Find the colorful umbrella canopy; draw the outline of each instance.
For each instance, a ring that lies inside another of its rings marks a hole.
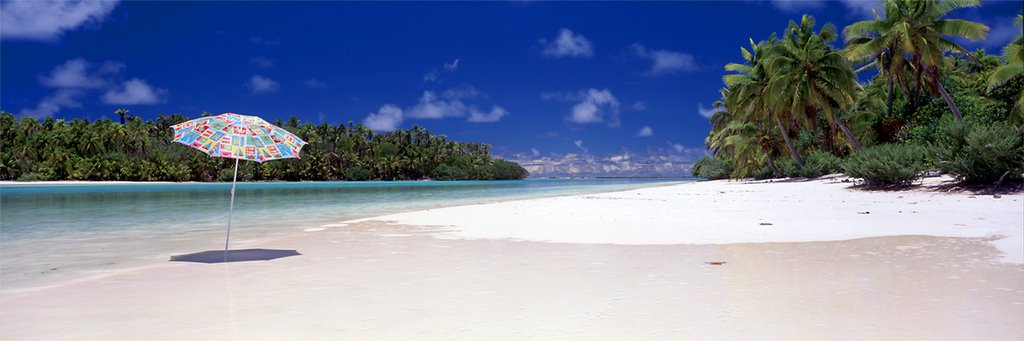
[[[229,210],[229,216],[223,261],[228,262],[228,250],[233,212],[233,204],[237,179],[238,163],[239,159],[261,162],[277,159],[290,158],[299,158],[300,149],[307,144],[293,134],[258,117],[231,113],[226,113],[219,115],[199,118],[171,126],[175,133],[173,141],[187,145],[214,157],[235,158],[235,165]]]
[[[214,157],[231,158],[262,162],[276,159],[289,158],[299,158],[299,152],[306,143],[291,133],[279,127],[273,125],[258,117],[231,113],[227,113],[219,115],[199,118],[171,126],[175,133],[174,141],[194,148]]]

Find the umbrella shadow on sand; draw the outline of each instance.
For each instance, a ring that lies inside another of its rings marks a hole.
[[[243,249],[241,250],[230,250],[225,257],[225,250],[215,250],[179,255],[171,256],[169,261],[204,263],[245,262],[250,261],[267,261],[287,257],[300,255],[302,254],[294,250],[266,249]]]

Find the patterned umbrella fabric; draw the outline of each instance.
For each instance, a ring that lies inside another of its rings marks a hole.
[[[227,231],[224,252],[224,262],[228,262],[228,250],[233,212],[233,207],[239,160],[247,160],[261,162],[277,159],[290,158],[299,158],[300,149],[307,144],[293,134],[258,117],[228,113],[219,115],[199,118],[171,126],[174,131],[174,141],[189,146],[214,157],[235,158],[234,176],[232,184]]]
[[[289,158],[299,158],[299,152],[306,143],[291,133],[279,127],[273,125],[258,117],[231,113],[226,113],[221,115],[199,118],[171,126],[174,131],[174,141],[194,148],[214,157],[231,158],[262,162],[276,159]]]

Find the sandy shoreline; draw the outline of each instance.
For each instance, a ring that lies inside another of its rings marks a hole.
[[[944,193],[921,190],[892,192],[870,192],[853,189],[841,176],[826,180],[798,181],[781,183],[717,181],[700,182],[619,192],[503,202],[499,203],[453,207],[395,214],[360,220],[388,222],[409,225],[445,228],[444,237],[478,239],[505,239],[569,243],[648,245],[833,241],[884,236],[918,235],[993,239],[992,244],[1005,253],[1005,261],[1024,264],[1024,195],[974,195],[966,193]],[[946,178],[931,178],[926,185],[931,186],[950,180]]]
[[[866,340],[1008,340],[1024,338],[1024,197],[1018,195],[988,196],[926,192],[867,192],[848,190],[849,183],[818,181],[764,184],[705,182],[608,193],[524,200],[426,210],[332,224],[248,247],[296,250],[303,255],[260,262],[205,264],[157,261],[147,266],[33,290],[0,291],[0,340],[100,340],[123,339],[171,340],[506,339],[782,340],[805,339]]]

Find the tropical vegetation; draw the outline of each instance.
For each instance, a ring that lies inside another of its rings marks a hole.
[[[127,110],[117,110],[117,114],[125,124],[105,120],[90,121],[83,119],[64,120],[48,117],[42,120],[31,117],[16,119],[14,115],[0,111],[0,180],[117,180],[140,181],[232,181],[234,160],[213,157],[172,141],[173,132],[170,126],[187,120],[183,115],[158,115],[155,120],[145,120],[128,114]],[[525,178],[529,173],[516,163],[494,158],[488,144],[450,141],[443,135],[432,134],[421,126],[378,134],[360,124],[336,125],[303,123],[293,116],[285,122],[277,121],[273,123],[294,133],[309,144],[302,149],[301,159],[285,159],[262,163],[240,162],[238,173],[239,180],[333,181],[338,180],[500,180]]]
[[[698,162],[693,174],[702,177],[721,177],[726,170],[731,178],[815,177],[840,171],[874,185],[897,185],[910,183],[929,170],[944,171],[965,182],[983,184],[1024,178],[1024,38],[1019,36],[1002,50],[1002,57],[965,49],[956,41],[985,39],[989,28],[981,23],[948,17],[958,9],[981,6],[978,0],[884,0],[882,13],[876,13],[873,19],[853,23],[842,30],[843,46],[838,46],[839,31],[831,24],[818,25],[813,17],[805,14],[799,22],[791,21],[784,30],[740,48],[741,60],[726,65],[722,88],[711,119],[712,128],[706,140],[711,156]]]

